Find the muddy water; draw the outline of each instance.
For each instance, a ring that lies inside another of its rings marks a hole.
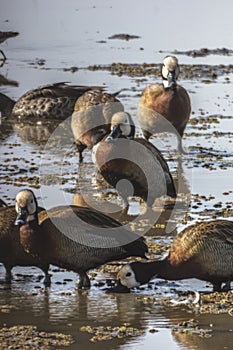
[[[221,218],[232,218],[232,205],[233,199],[232,176],[233,155],[232,148],[232,78],[232,55],[213,54],[196,58],[185,54],[186,50],[203,48],[232,48],[232,2],[225,0],[213,7],[211,1],[196,1],[195,5],[185,2],[148,1],[146,6],[134,1],[48,1],[14,1],[1,0],[0,29],[20,31],[20,35],[0,45],[9,60],[0,68],[1,80],[0,91],[15,99],[28,90],[43,84],[60,81],[66,81],[76,84],[91,85],[106,84],[110,92],[125,88],[119,97],[136,120],[137,103],[142,89],[147,85],[161,78],[156,75],[140,75],[122,72],[112,73],[105,66],[114,62],[133,63],[154,63],[158,65],[166,54],[176,49],[185,53],[178,56],[182,69],[191,72],[198,66],[202,73],[194,75],[181,74],[180,82],[189,92],[192,104],[192,114],[184,136],[184,147],[196,151],[201,147],[203,151],[201,155],[185,156],[178,161],[172,149],[177,141],[171,137],[159,136],[151,140],[163,150],[180,193],[176,210],[165,209],[162,202],[156,202],[153,209],[158,218],[148,233],[148,238],[159,245],[161,251],[156,253],[156,259],[166,250],[175,233],[194,221]],[[207,293],[212,289],[206,283],[194,280],[172,282],[160,281],[126,295],[110,295],[105,292],[106,278],[115,278],[111,266],[97,270],[92,276],[92,287],[90,291],[81,293],[76,290],[76,274],[51,267],[52,287],[44,289],[40,272],[35,268],[13,268],[14,277],[11,286],[4,283],[4,267],[0,265],[0,325],[36,325],[40,330],[61,332],[72,335],[75,342],[68,349],[167,349],[230,349],[232,345],[232,316],[226,313],[217,315],[203,314],[184,305],[179,306],[165,305],[159,302],[164,297],[177,298],[179,292],[196,290]],[[115,190],[108,187],[96,175],[90,153],[86,150],[84,164],[80,167],[75,149],[69,148],[60,166],[61,170],[62,184],[58,180],[51,186],[40,181],[41,162],[45,144],[55,127],[53,123],[35,126],[2,120],[0,128],[1,160],[0,183],[0,197],[11,205],[18,190],[24,187],[31,187],[38,196],[41,206],[47,194],[47,206],[68,203],[95,206],[124,222],[136,222],[139,226],[145,208],[141,202],[135,198],[131,199],[129,213],[123,215],[120,211],[121,202]],[[128,322],[140,332],[133,337],[96,342],[89,341],[94,335],[80,330],[81,326],[121,326]],[[177,326],[191,319],[198,322],[198,330],[189,332],[176,331]],[[108,39],[111,35],[120,33],[139,35],[138,39],[126,40]],[[155,296],[155,303],[144,303],[140,298]],[[93,70],[87,67],[102,64],[102,69]],[[213,69],[216,65],[216,75],[207,74]],[[218,18],[224,6],[224,19]]]

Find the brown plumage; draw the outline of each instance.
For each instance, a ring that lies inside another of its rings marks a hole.
[[[120,101],[115,96],[119,93],[111,94],[107,93],[97,89],[85,92],[76,102],[72,116],[71,126],[77,147],[79,152],[79,158],[81,163],[83,159],[82,153],[85,148],[92,149],[93,145],[104,137],[110,131],[110,127],[112,115],[116,112],[125,110]]]
[[[176,57],[172,56],[167,56],[164,60],[164,64],[162,68],[162,72],[163,84],[154,84],[147,87],[143,91],[139,102],[138,117],[143,133],[146,139],[149,139],[153,134],[167,131],[170,132],[178,133],[179,150],[182,151],[181,139],[190,116],[191,110],[191,105],[189,96],[186,90],[175,82],[179,74],[179,66]]]
[[[63,120],[71,116],[76,100],[84,93],[89,90],[98,88],[97,87],[73,85],[69,85],[63,82],[62,82],[40,86],[27,92],[16,101],[13,100],[0,92],[0,109],[3,117],[10,117],[23,119],[27,118],[48,119],[52,119]]]
[[[139,196],[151,207],[156,199],[164,195],[168,195],[174,198],[176,197],[176,192],[173,180],[166,162],[159,150],[149,142],[142,138],[134,138],[135,127],[129,114],[125,112],[118,112],[113,115],[111,125],[112,131],[110,135],[95,145],[93,152],[93,159],[103,177],[111,186],[115,187],[127,206],[128,206],[128,196]]]
[[[111,261],[123,259],[132,256],[137,256],[144,257],[147,250],[147,246],[144,241],[144,238],[130,232],[125,229],[115,220],[93,209],[89,208],[74,206],[63,206],[53,208],[47,211],[43,211],[37,215],[37,204],[34,194],[29,190],[23,190],[18,193],[16,197],[16,209],[19,214],[15,223],[21,225],[20,230],[20,241],[25,250],[38,257],[43,261],[55,265],[77,272],[80,275],[79,288],[90,288],[90,281],[86,272],[103,264]]]
[[[226,220],[218,220],[200,223],[197,223],[186,228],[176,236],[172,244],[168,255],[165,259],[144,264],[135,262],[123,267],[118,274],[121,284],[130,288],[147,283],[152,277],[156,277],[171,280],[175,280],[193,278],[211,282],[215,291],[221,291],[222,284],[226,283],[225,289],[230,289],[230,283],[233,279],[233,222]]]
[[[50,277],[48,273],[49,265],[48,263],[43,261],[39,258],[31,255],[25,252],[20,242],[19,233],[19,228],[15,226],[16,213],[14,206],[7,206],[0,209],[0,262],[4,265],[6,272],[6,276],[5,278],[7,282],[10,282],[12,277],[11,271],[14,266],[35,266],[39,268],[44,272],[45,276],[44,283],[49,285],[50,281]]]

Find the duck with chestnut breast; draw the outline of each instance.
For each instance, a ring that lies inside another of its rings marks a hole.
[[[183,152],[182,143],[181,139],[190,116],[191,110],[191,104],[189,95],[184,87],[177,84],[177,80],[180,70],[177,58],[174,55],[165,57],[161,71],[163,82],[151,85],[145,88],[142,94],[139,102],[138,119],[144,135],[147,140],[154,134],[168,131],[176,133],[178,138],[178,150]]]
[[[50,276],[48,272],[49,268],[49,264],[43,261],[39,258],[31,255],[26,252],[25,251],[20,243],[19,232],[18,227],[15,226],[16,214],[15,210],[15,206],[7,206],[6,204],[0,208],[0,261],[4,266],[6,271],[5,280],[8,283],[10,283],[12,279],[12,271],[13,267],[18,266],[34,266],[40,268],[45,274],[44,282],[45,286],[50,284]],[[42,210],[42,208],[38,208],[38,212]]]
[[[207,222],[197,223],[186,228],[177,235],[171,245],[168,256],[163,260],[146,263],[134,262],[126,265],[119,271],[118,276],[121,285],[128,288],[132,288],[149,282],[154,277],[170,280],[178,280],[194,278],[210,282],[213,286],[213,291],[230,290],[230,283],[233,279],[233,222],[226,220],[216,220]],[[227,284],[221,289],[223,283]]]
[[[115,187],[120,195],[123,199],[126,206],[128,207],[128,197],[133,196],[137,196],[142,198],[147,203],[148,207],[152,206],[156,198],[166,195],[176,199],[176,191],[171,173],[170,172],[167,163],[158,149],[144,138],[134,138],[135,130],[135,126],[129,113],[125,112],[118,112],[113,115],[111,122],[111,133],[101,141],[94,146],[93,151],[93,160],[96,164],[100,172],[104,178],[111,186]]]
[[[110,132],[110,128],[112,115],[116,112],[124,110],[124,107],[120,101],[116,96],[117,96],[119,92],[112,94],[103,91],[99,89],[95,89],[86,92],[76,101],[73,114],[72,113],[71,127],[78,150],[79,154],[79,161],[82,162],[83,158],[82,153],[85,148],[92,149],[94,144],[102,139],[106,134]]]
[[[20,241],[24,249],[33,256],[37,256],[43,261],[78,273],[80,277],[78,288],[90,288],[90,280],[86,272],[108,262],[123,259],[132,256],[136,256],[144,258],[148,249],[146,244],[144,238],[123,228],[119,222],[93,209],[84,207],[74,206],[58,206],[46,211],[43,211],[38,214],[37,203],[34,193],[29,190],[21,190],[16,197],[16,210],[18,214],[15,224],[20,226]]]
[[[2,114],[2,117],[11,117],[19,119],[35,118],[38,119],[50,119],[63,120],[71,116],[76,100],[87,91],[98,88],[95,86],[69,85],[63,82],[56,83],[40,86],[27,92],[16,101],[1,93],[0,94],[0,110]]]

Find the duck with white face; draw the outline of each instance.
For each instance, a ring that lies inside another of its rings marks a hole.
[[[165,132],[171,133],[176,135],[178,140],[178,150],[182,153],[187,153],[183,150],[182,141],[183,134],[191,113],[191,101],[188,93],[184,87],[177,83],[177,80],[180,72],[180,68],[176,56],[166,56],[164,59],[161,71],[162,82],[152,84],[146,87],[142,92],[139,103],[137,116],[145,138],[148,140],[152,135]]]
[[[58,206],[38,213],[37,201],[33,192],[29,190],[23,190],[18,193],[16,197],[16,205],[17,217],[15,223],[20,226],[20,242],[25,251],[31,255],[38,257],[45,263],[54,265],[69,270],[71,270],[79,274],[79,281],[78,288],[82,289],[86,289],[90,288],[90,280],[87,274],[89,270],[100,266],[111,261],[120,260],[133,256],[137,256],[145,258],[148,248],[143,237],[127,230],[116,220],[102,213],[91,208],[77,206],[73,205],[67,206]]]
[[[176,199],[176,190],[174,184],[173,179],[166,161],[159,150],[152,144],[145,139],[140,137],[135,137],[135,125],[130,114],[126,112],[118,112],[113,115],[111,122],[111,130],[110,134],[94,146],[92,157],[97,166],[99,171],[103,177],[111,186],[115,187],[122,198],[127,209],[129,205],[128,198],[132,196],[137,196],[143,199],[146,203],[148,207],[152,207],[155,199],[164,196],[169,196]]]
[[[168,254],[164,259],[145,263],[141,262],[133,262],[124,266],[118,273],[118,285],[114,291],[128,291],[131,289],[147,283],[153,278],[161,278],[167,280],[179,280],[196,278],[197,279],[210,282],[213,286],[213,291],[226,291],[230,290],[233,279],[233,222],[228,220],[214,220],[216,221],[200,222],[187,227],[177,235],[172,243]]]
[[[11,205],[9,206],[1,200],[0,217],[0,261],[4,266],[6,271],[5,280],[7,283],[11,283],[13,275],[12,271],[15,266],[34,266],[42,270],[45,276],[44,283],[47,287],[50,284],[49,263],[40,259],[38,256],[34,256],[28,253],[21,244],[19,237],[19,230],[15,223],[16,218],[15,205]],[[18,217],[18,224],[22,225],[27,219],[28,215],[28,209],[26,203],[21,203],[20,197],[18,198],[16,208],[18,213],[21,212],[21,217]],[[32,201],[29,206],[29,210],[34,214],[35,208],[34,201]],[[39,207],[37,211],[41,211],[44,209]],[[22,205],[22,211],[20,208]]]

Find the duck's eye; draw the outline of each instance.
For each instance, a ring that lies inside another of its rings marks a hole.
[[[132,274],[133,273],[130,272],[126,273],[126,277],[130,277]]]
[[[30,203],[32,204],[33,203],[33,199],[31,199]]]

